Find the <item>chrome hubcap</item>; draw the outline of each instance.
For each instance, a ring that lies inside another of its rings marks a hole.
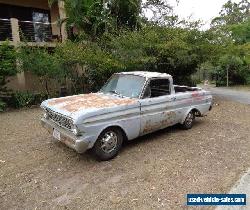
[[[118,138],[116,134],[117,133],[115,133],[111,131],[106,133],[105,134],[102,139],[101,142],[101,148],[105,153],[109,153],[113,151],[116,147],[117,146]]]
[[[192,123],[194,118],[193,113],[189,113],[187,116],[186,121],[186,123],[189,127]]]

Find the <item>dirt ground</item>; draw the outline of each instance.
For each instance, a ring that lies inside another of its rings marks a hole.
[[[135,140],[124,147],[118,157],[108,162],[97,162],[90,153],[79,154],[59,143],[52,143],[52,138],[41,127],[39,121],[42,114],[41,110],[37,108],[0,114],[0,209],[119,209],[193,209],[185,205],[187,193],[226,193],[250,166],[250,106],[217,99],[218,105],[204,118],[197,120],[192,130],[184,131],[177,127],[168,128]],[[213,207],[204,207],[201,209],[213,209]]]

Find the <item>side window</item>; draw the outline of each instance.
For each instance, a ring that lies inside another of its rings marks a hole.
[[[146,90],[148,90],[145,93],[147,92],[146,96],[152,98],[162,96],[171,94],[170,93],[170,83],[168,79],[152,79],[149,84],[149,85]],[[149,95],[150,92],[150,97]]]
[[[145,88],[143,98],[150,98],[151,96],[151,92],[150,85],[147,85],[146,90]]]

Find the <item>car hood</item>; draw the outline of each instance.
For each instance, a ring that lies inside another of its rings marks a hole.
[[[53,111],[69,117],[75,121],[80,117],[84,115],[86,119],[86,117],[90,117],[92,116],[120,110],[126,108],[135,106],[137,103],[137,99],[125,98],[119,97],[115,95],[99,93],[92,93],[88,94],[84,94],[65,97],[59,98],[50,99],[45,101],[40,106],[45,109],[49,109]]]

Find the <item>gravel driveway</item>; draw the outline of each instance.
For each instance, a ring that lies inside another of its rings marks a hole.
[[[59,143],[53,143],[51,137],[41,127],[39,121],[41,110],[37,108],[0,114],[0,209],[142,209],[185,209],[186,193],[226,193],[240,177],[242,173],[250,167],[250,106],[216,99],[218,104],[205,118],[197,120],[192,130],[184,131],[175,126],[146,136],[133,141],[125,146],[118,157],[108,162],[98,162],[88,153],[80,155]],[[211,207],[205,207],[201,209],[214,209]]]

